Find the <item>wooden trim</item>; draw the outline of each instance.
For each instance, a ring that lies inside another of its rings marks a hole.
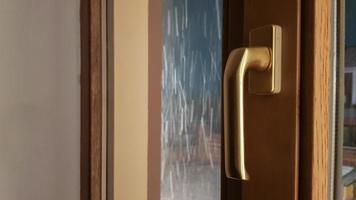
[[[108,176],[108,141],[108,124],[109,126],[108,118],[109,114],[108,113],[108,92],[109,94],[108,85],[108,61],[107,56],[109,45],[108,47],[107,38],[108,34],[107,32],[108,28],[107,17],[107,0],[103,0],[105,1],[101,1],[101,56],[101,65],[102,63],[101,72],[101,79],[102,83],[101,90],[101,97],[102,101],[101,106],[102,115],[101,120],[102,118],[101,125],[102,130],[101,137],[101,187],[101,200],[107,200]]]
[[[102,139],[102,57],[101,53],[102,49],[101,24],[101,0],[81,0],[80,4],[81,37],[81,200],[101,200],[101,180]]]
[[[330,0],[302,0],[302,44],[301,53],[302,57],[301,88],[301,155],[300,162],[301,166],[300,171],[300,197],[304,200],[320,200],[328,199],[329,177],[329,164],[330,160],[329,156],[330,150],[330,115],[331,111],[330,106],[330,94],[331,68],[331,48],[332,31],[331,33],[332,5]]]
[[[344,56],[345,26],[345,0],[336,0],[336,12],[334,15],[338,23],[334,24],[334,29],[336,29],[336,34],[334,39],[336,40],[335,49],[337,55],[334,55],[335,62],[337,67],[335,76],[336,78],[336,99],[335,106],[336,104],[335,112],[335,116],[334,116],[336,120],[335,125],[335,158],[334,181],[330,184],[334,184],[334,199],[342,199],[343,197],[344,189],[342,181],[343,144],[344,128],[344,119],[343,121],[344,113],[344,75]]]
[[[107,171],[106,175],[107,177],[106,182],[107,180],[106,192],[107,200],[114,200],[114,40],[113,36],[114,30],[113,32],[114,24],[114,0],[106,0],[107,2],[106,10],[107,26],[107,41],[106,39],[107,45],[107,82],[106,80],[107,86],[107,142],[107,150],[106,148],[107,156]]]
[[[149,78],[148,82],[149,86],[148,91],[148,106],[149,108],[148,115],[148,183],[149,187],[147,196],[149,200],[155,200],[160,199],[160,193],[161,147],[161,82],[162,60],[162,29],[161,31],[162,18],[161,14],[162,0],[149,0],[149,9],[148,40],[148,74]]]

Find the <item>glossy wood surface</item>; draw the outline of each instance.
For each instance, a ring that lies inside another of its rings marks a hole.
[[[331,30],[331,1],[323,0],[316,0],[310,1],[304,0],[302,6],[302,30],[302,57],[301,106],[301,145],[301,162],[300,187],[301,199],[310,200],[328,199],[329,185],[328,181],[329,177],[330,145],[330,105],[331,57],[331,39],[332,35]]]

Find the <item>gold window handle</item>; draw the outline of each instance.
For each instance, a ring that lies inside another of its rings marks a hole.
[[[245,158],[244,127],[244,79],[246,72],[250,70],[249,75],[249,92],[258,95],[265,95],[276,94],[280,92],[281,86],[281,27],[274,25],[271,25],[256,29],[250,32],[250,47],[246,48],[240,48],[233,50],[230,54],[225,68],[223,84],[224,108],[224,131],[225,173],[228,178],[240,180],[248,180],[249,176],[246,169]]]

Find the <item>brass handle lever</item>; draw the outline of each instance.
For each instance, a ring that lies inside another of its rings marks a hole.
[[[254,47],[236,49],[230,53],[226,66],[224,74],[223,88],[224,104],[224,127],[225,159],[225,173],[228,178],[243,180],[248,180],[249,176],[246,170],[245,157],[244,128],[244,78],[247,71],[251,69],[249,87],[250,92],[257,94],[277,94],[280,90],[281,40],[281,29],[277,26],[273,25],[257,29],[251,32],[250,37],[250,42]]]

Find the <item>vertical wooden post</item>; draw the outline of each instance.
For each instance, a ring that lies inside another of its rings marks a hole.
[[[332,35],[331,30],[332,3],[328,0],[302,0],[302,44],[301,53],[302,57],[301,88],[301,156],[300,161],[301,165],[300,172],[300,195],[301,199],[310,200],[315,200],[328,199],[329,186],[330,136],[330,95],[332,95],[330,91],[331,72],[331,43]]]
[[[101,11],[101,0],[81,0],[80,12],[81,32],[81,200],[101,200],[101,185],[102,131],[102,62]]]

